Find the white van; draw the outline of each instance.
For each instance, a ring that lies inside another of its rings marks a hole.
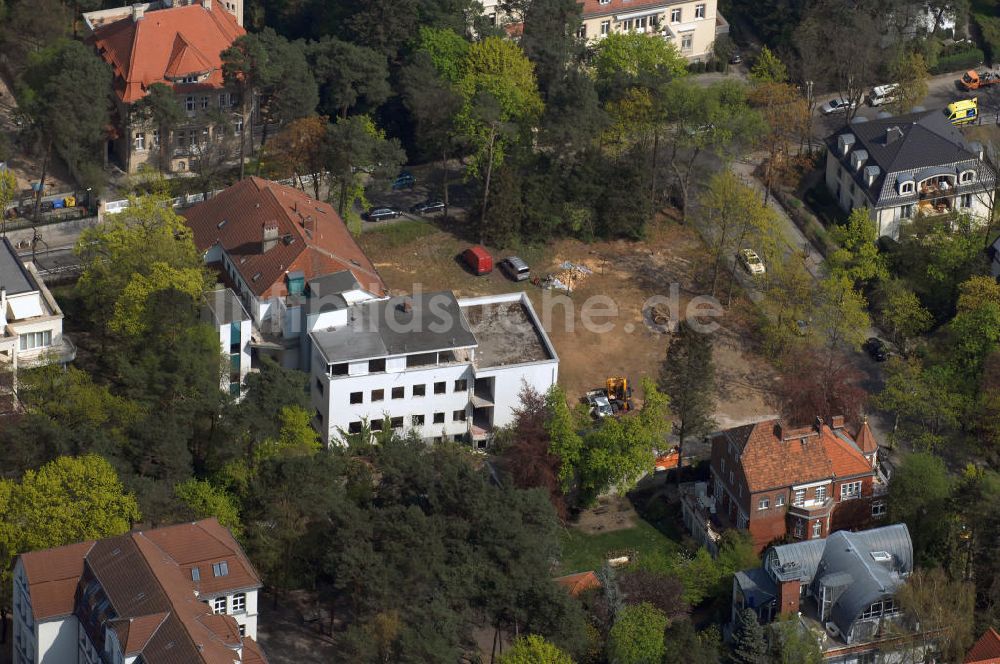
[[[887,85],[877,86],[872,89],[868,96],[868,102],[870,106],[874,107],[895,101],[896,97],[896,92],[899,88],[899,84],[889,84]]]

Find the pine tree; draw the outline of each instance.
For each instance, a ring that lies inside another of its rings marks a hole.
[[[675,336],[669,345],[660,380],[661,387],[670,398],[671,409],[680,426],[678,432],[678,463],[677,482],[680,483],[680,461],[682,457],[684,440],[689,436],[707,433],[715,426],[712,417],[714,406],[713,392],[715,372],[710,339],[707,334],[697,331],[685,321],[679,325]]]
[[[737,619],[737,624],[734,633],[732,650],[730,654],[730,661],[734,664],[764,664],[768,661],[767,654],[767,646],[764,634],[764,628],[759,624],[756,614],[748,608],[740,612]]]

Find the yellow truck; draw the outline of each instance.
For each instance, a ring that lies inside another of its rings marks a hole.
[[[973,99],[960,100],[953,102],[946,107],[946,114],[951,123],[955,125],[961,125],[970,124],[978,120],[978,98],[971,98]]]

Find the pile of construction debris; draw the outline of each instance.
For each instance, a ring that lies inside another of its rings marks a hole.
[[[559,265],[560,271],[554,274],[547,275],[541,284],[542,288],[548,289],[561,290],[567,292],[573,292],[589,275],[593,274],[593,270],[585,265],[574,263],[570,261],[565,261]]]

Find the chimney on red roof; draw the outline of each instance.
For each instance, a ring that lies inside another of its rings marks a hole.
[[[816,416],[814,422],[814,427],[817,432],[821,432],[823,425],[823,420],[820,416]]]
[[[262,253],[266,253],[271,249],[278,244],[279,238],[279,233],[277,221],[271,221],[263,224],[262,229]]]
[[[132,4],[132,17],[134,22],[138,22],[139,20],[143,18],[145,6],[142,4]]]
[[[211,11],[212,9],[212,0],[202,0],[203,5],[206,10]]]
[[[830,416],[829,420],[829,424],[830,428],[835,430],[844,428],[845,422],[845,418],[841,414],[836,416]]]

